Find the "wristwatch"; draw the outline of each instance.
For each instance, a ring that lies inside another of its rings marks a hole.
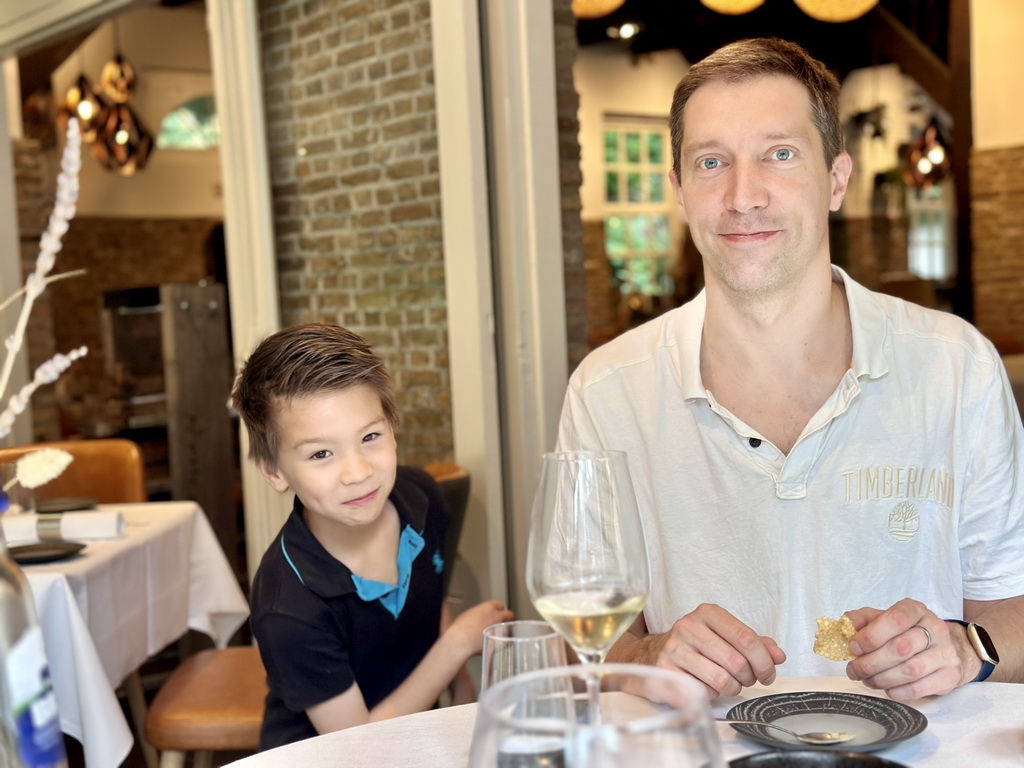
[[[965,627],[967,631],[967,636],[976,653],[982,662],[981,670],[972,682],[980,682],[986,680],[999,662],[999,656],[994,644],[988,632],[978,624],[956,619],[948,619],[947,621],[957,623]]]

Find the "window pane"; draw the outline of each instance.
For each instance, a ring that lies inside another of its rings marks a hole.
[[[648,136],[648,162],[652,164],[661,164],[663,161],[663,139],[661,134],[651,133]]]
[[[670,237],[669,218],[665,215],[656,215],[652,217],[652,250],[657,253],[662,254],[668,254],[670,247]]]
[[[669,258],[666,256],[660,256],[655,258],[656,280],[655,291],[656,295],[664,295],[671,294],[674,290],[674,282],[668,272]]]
[[[621,256],[627,253],[625,222],[621,216],[611,216],[606,218],[605,223],[605,246],[606,254],[610,256]]]
[[[610,257],[609,262],[611,267],[612,277],[615,284],[618,285],[620,293],[628,293],[628,273],[627,260],[623,257]]]
[[[650,261],[645,258],[635,258],[630,260],[630,277],[634,291],[647,295],[651,295],[653,286],[652,273]]]
[[[628,195],[629,202],[643,202],[642,187],[642,175],[639,173],[627,173]]]
[[[618,161],[618,133],[614,131],[604,131],[605,163],[613,163]]]
[[[649,201],[653,203],[664,202],[664,176],[660,173],[653,173],[648,176]]]
[[[641,159],[641,138],[639,133],[628,133],[626,136],[626,146],[627,162],[632,163],[639,163]]]
[[[645,215],[639,215],[630,217],[629,224],[630,244],[634,252],[646,252],[650,247],[650,217]]]
[[[611,202],[615,202],[619,201],[619,181],[618,174],[612,172],[608,172],[605,174],[606,178],[606,201]]]

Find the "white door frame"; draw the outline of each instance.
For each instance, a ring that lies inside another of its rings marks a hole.
[[[220,151],[233,342],[236,369],[261,339],[280,327],[269,168],[265,132],[257,3],[231,0],[207,0],[207,19],[214,83],[222,134]],[[19,24],[0,29],[0,50],[15,54],[67,33],[84,22],[94,23],[131,5],[131,0],[65,0],[45,6],[47,14],[39,13],[38,0],[4,0],[5,8]],[[261,556],[288,513],[287,505],[270,490],[254,466],[242,455],[242,472],[249,574],[253,574]],[[10,247],[9,235],[0,242],[0,290],[9,294],[8,280],[20,271],[18,247]],[[17,233],[17,217],[13,197],[2,193],[9,183],[13,188],[13,174],[0,178],[0,233]],[[6,119],[0,125],[0,153],[10,160],[10,130]],[[0,101],[7,102],[5,83],[0,79]],[[0,159],[0,173],[7,167]],[[247,447],[243,428],[243,452]]]
[[[540,454],[552,450],[567,377],[567,356],[557,134],[553,16],[550,4],[533,0],[431,0],[437,105],[454,434],[456,461],[471,468],[474,488],[461,553],[481,583],[483,596],[506,600],[521,617],[532,612],[522,579],[530,512]]]

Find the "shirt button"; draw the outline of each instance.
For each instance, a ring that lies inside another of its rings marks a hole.
[[[761,439],[753,437],[749,438],[749,443],[752,448],[758,448],[761,444]]]

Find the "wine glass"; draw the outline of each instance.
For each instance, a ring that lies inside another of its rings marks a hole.
[[[629,472],[626,453],[615,451],[575,451],[545,454],[542,459],[540,481],[533,508],[526,566],[527,586],[536,609],[566,639],[582,660],[590,664],[603,661],[609,649],[641,612],[650,590],[649,567],[637,502]],[[594,705],[591,710],[598,713],[596,680],[590,692]]]
[[[703,685],[686,674],[645,665],[608,663],[599,665],[581,665],[532,671],[497,683],[481,693],[470,750],[470,768],[612,768],[636,764],[648,768],[724,768],[722,752]],[[579,692],[592,679],[597,679],[601,690],[601,718],[598,724],[588,711],[591,701]]]

